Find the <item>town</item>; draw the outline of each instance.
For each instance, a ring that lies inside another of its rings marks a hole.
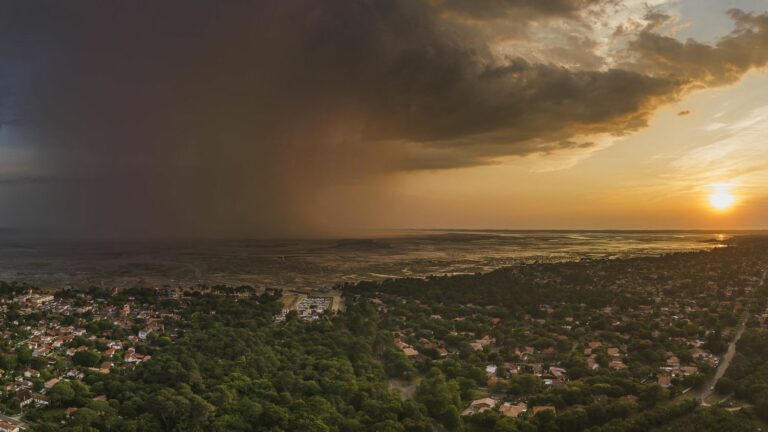
[[[768,261],[752,259],[738,262],[720,251],[695,255],[620,261],[600,260],[558,265],[528,265],[505,271],[500,282],[492,274],[476,278],[462,289],[452,280],[442,280],[359,284],[348,291],[362,294],[376,307],[393,336],[396,352],[390,353],[392,387],[403,391],[403,397],[418,399],[419,389],[410,388],[433,370],[458,384],[465,422],[489,422],[483,413],[514,418],[532,418],[545,411],[583,426],[603,423],[608,416],[622,417],[666,403],[694,400],[707,405],[723,402],[730,393],[718,394],[717,371],[729,365],[721,365],[730,343],[739,337],[744,327],[765,332],[768,313],[762,296]],[[508,298],[498,297],[497,283],[527,287],[527,291],[506,290]],[[578,301],[555,301],[558,290],[579,294]],[[732,411],[750,404],[730,402]]]
[[[4,285],[3,290],[15,293],[1,301],[3,335],[0,377],[2,384],[2,406],[7,415],[0,416],[0,432],[17,431],[25,426],[20,416],[34,408],[44,409],[52,405],[63,408],[63,413],[67,419],[79,412],[76,406],[65,406],[67,402],[87,398],[93,400],[86,406],[95,406],[108,402],[105,395],[92,393],[83,379],[90,374],[107,374],[120,369],[132,369],[144,362],[150,361],[152,357],[148,352],[153,344],[168,344],[176,335],[173,329],[165,327],[178,319],[178,309],[184,302],[162,309],[143,306],[142,302],[131,296],[97,296],[84,292],[55,291],[53,295],[26,287]]]
[[[300,411],[306,397],[332,398],[356,416],[346,427],[330,405],[322,405],[329,430],[368,430],[395,412],[409,430],[427,432],[437,425],[448,430],[479,432],[552,430],[557,432],[631,430],[650,421],[666,424],[697,418],[754,427],[764,421],[751,408],[762,401],[760,382],[762,346],[768,348],[768,308],[765,283],[768,255],[762,241],[742,240],[728,247],[709,251],[627,259],[524,264],[483,274],[363,282],[336,287],[331,294],[230,287],[104,289],[42,289],[18,283],[0,283],[3,340],[0,346],[0,432],[27,430],[188,430],[305,430],[316,414],[293,415],[279,407],[284,403]],[[231,392],[251,395],[261,408],[227,404]],[[389,411],[358,403],[360,390],[392,406]],[[248,426],[234,421],[250,412],[258,417]]]

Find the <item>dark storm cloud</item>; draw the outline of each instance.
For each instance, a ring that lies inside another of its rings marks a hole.
[[[0,177],[0,186],[17,185],[40,184],[45,183],[49,183],[57,181],[57,179],[51,177],[35,176],[18,176],[16,177]]]
[[[615,3],[615,0],[487,0],[483,1],[469,0],[444,0],[432,2],[440,9],[457,12],[473,18],[484,19],[493,19],[504,18],[514,14],[527,13],[540,16],[571,17],[588,7]]]
[[[684,42],[655,32],[657,27],[670,18],[662,14],[655,14],[654,25],[642,32],[630,45],[628,55],[635,60],[627,64],[627,67],[658,77],[670,77],[687,81],[690,87],[710,87],[731,84],[741,79],[746,72],[754,68],[764,67],[768,62],[768,14],[753,14],[734,9],[728,12],[736,24],[736,30],[713,45],[701,43],[691,39]]]
[[[56,187],[39,192],[39,200],[52,203],[48,212],[35,212],[39,223],[79,232],[122,236],[158,233],[216,235],[229,234],[302,233],[324,227],[351,227],[376,213],[375,175],[396,170],[453,168],[488,163],[502,156],[584,149],[595,145],[583,136],[602,133],[621,135],[643,127],[656,106],[679,97],[690,81],[712,82],[682,72],[689,50],[648,31],[635,44],[642,56],[623,69],[573,70],[554,64],[533,63],[514,56],[500,61],[486,45],[444,27],[443,15],[447,10],[479,20],[502,14],[508,19],[531,20],[574,16],[579,10],[605,1],[488,1],[344,0],[324,2],[306,0],[212,1],[32,1],[0,2],[0,54],[5,61],[0,67],[17,78],[5,101],[12,99],[46,175],[57,178]],[[741,28],[706,55],[714,73],[730,61],[743,70],[759,63],[725,55],[729,50],[746,51],[747,44],[761,41],[761,17],[734,13]],[[687,54],[668,62],[669,73],[652,72],[653,56],[678,55]]]
[[[0,75],[0,128],[6,125],[14,123],[11,104],[11,91],[8,84],[4,81],[2,75]]]

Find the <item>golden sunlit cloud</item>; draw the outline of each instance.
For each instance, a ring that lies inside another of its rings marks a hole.
[[[714,190],[712,194],[709,195],[709,203],[712,208],[718,211],[725,211],[733,207],[736,201],[735,195],[733,194],[729,185],[720,184],[714,186]]]

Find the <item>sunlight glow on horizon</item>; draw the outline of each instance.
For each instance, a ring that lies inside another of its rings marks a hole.
[[[736,201],[736,196],[732,193],[730,185],[724,184],[716,184],[713,193],[709,195],[709,203],[712,208],[718,211],[725,211],[732,208]]]

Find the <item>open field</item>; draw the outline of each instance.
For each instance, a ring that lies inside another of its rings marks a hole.
[[[127,242],[72,243],[62,242],[39,243],[10,239],[0,243],[0,280],[32,282],[39,286],[110,286],[125,287],[142,286],[249,285],[261,288],[278,288],[306,292],[326,291],[338,283],[403,277],[421,277],[433,274],[461,274],[483,272],[523,262],[544,261],[563,261],[596,258],[653,255],[674,251],[688,251],[717,247],[728,236],[701,232],[594,232],[428,231],[407,231],[364,240],[282,240]]]

